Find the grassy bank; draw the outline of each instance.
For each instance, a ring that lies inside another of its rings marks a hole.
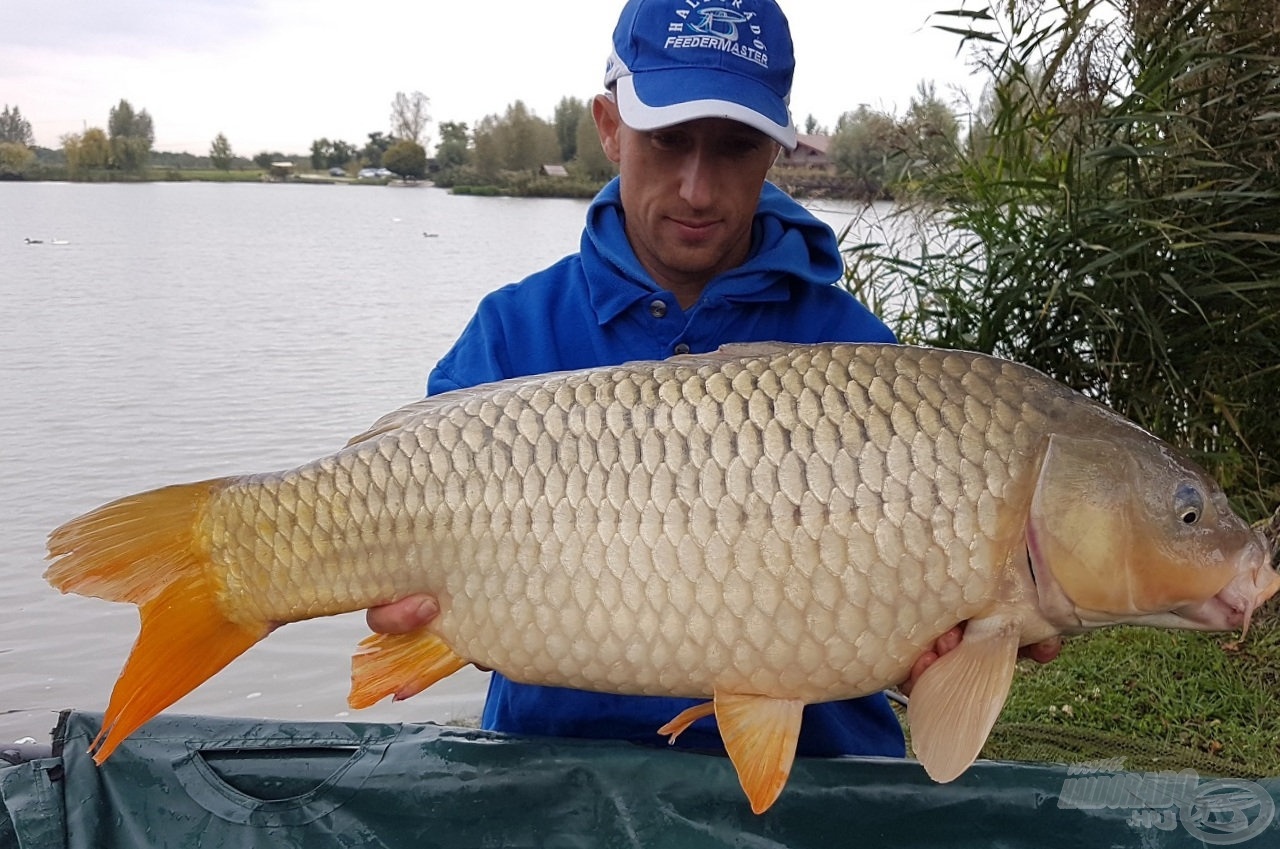
[[[63,166],[43,166],[17,179],[32,182],[132,183],[157,182],[208,182],[231,183],[239,182],[256,183],[271,179],[265,171],[258,169],[238,169],[225,171],[218,169],[164,168],[156,167],[133,173],[110,169],[88,169],[72,174]],[[301,172],[282,182],[299,183],[324,183],[381,186],[393,181],[387,178],[361,179],[349,177],[333,177],[324,172]]]
[[[1023,662],[994,737],[985,754],[989,757],[1065,759],[1075,762],[1122,756],[1129,769],[1177,769],[1187,765],[1212,774],[1280,775],[1280,711],[1276,711],[1276,696],[1280,683],[1280,612],[1273,604],[1241,643],[1236,635],[1191,634],[1143,628],[1122,628],[1069,639],[1059,659],[1044,666]]]
[[[267,178],[262,170],[226,171],[215,169],[200,169],[196,170],[180,169],[169,169],[161,171],[157,169],[152,171],[150,178],[157,181],[176,182],[194,181],[203,182],[260,182]]]

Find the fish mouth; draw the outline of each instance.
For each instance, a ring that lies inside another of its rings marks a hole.
[[[1249,546],[1241,555],[1237,573],[1220,592],[1208,600],[1178,609],[1173,613],[1186,622],[1183,626],[1210,631],[1228,631],[1240,629],[1242,640],[1247,634],[1253,612],[1280,590],[1280,573],[1271,567],[1271,548],[1265,537],[1258,533],[1256,544]]]

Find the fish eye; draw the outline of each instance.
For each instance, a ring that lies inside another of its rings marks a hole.
[[[1204,497],[1198,488],[1188,483],[1181,483],[1175,491],[1175,511],[1180,521],[1188,526],[1198,523],[1204,511]]]

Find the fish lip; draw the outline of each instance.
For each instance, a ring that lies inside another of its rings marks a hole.
[[[1215,631],[1233,631],[1247,627],[1245,608],[1235,601],[1223,597],[1225,590],[1216,596],[1205,601],[1180,608],[1173,613],[1185,622],[1196,630]]]
[[[1237,560],[1237,573],[1213,598],[1173,611],[1176,615],[1202,630],[1221,631],[1242,630],[1242,637],[1247,633],[1253,612],[1280,590],[1280,573],[1271,567],[1272,556],[1270,543],[1258,532],[1254,541],[1243,550]]]

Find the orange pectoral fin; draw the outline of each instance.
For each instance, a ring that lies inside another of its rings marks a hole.
[[[761,814],[775,802],[786,783],[793,763],[805,704],[798,700],[787,700],[754,695],[744,695],[717,691],[714,696],[714,709],[718,725],[728,753],[754,813]]]
[[[469,662],[455,653],[440,637],[425,629],[397,635],[374,634],[362,640],[352,660],[352,683],[347,703],[353,708],[366,708],[389,695],[398,700],[407,699],[466,666]]]
[[[994,616],[970,621],[959,646],[943,655],[924,672],[913,688],[908,707],[908,717],[913,749],[919,761],[934,780],[943,783],[953,780],[966,770],[978,756],[1007,698],[1015,667],[1020,638],[1020,621],[1011,617]]]

